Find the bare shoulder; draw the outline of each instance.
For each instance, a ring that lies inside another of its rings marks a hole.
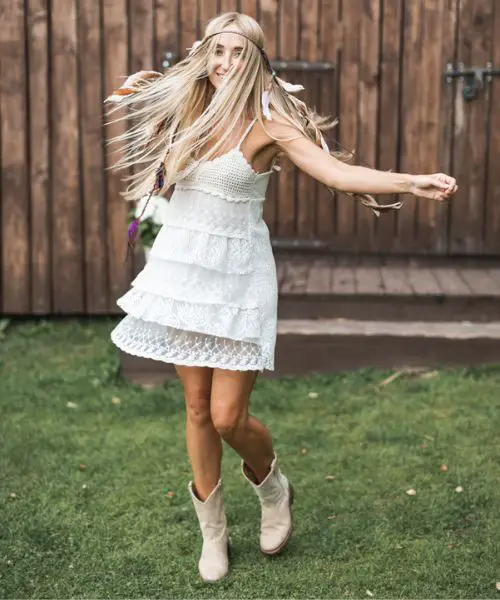
[[[265,130],[261,124],[259,128],[269,141],[268,143],[279,146],[287,140],[295,139],[305,137],[299,129],[275,111],[271,109],[271,119],[265,121]]]

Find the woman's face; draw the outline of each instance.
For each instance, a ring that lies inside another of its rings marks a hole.
[[[224,82],[225,77],[230,73],[241,70],[244,66],[244,62],[241,59],[243,52],[245,42],[245,38],[233,33],[225,33],[222,35],[218,36],[216,49],[214,54],[210,59],[208,71],[208,79],[215,88],[219,88]],[[235,26],[229,26],[227,29],[234,31],[240,30]]]

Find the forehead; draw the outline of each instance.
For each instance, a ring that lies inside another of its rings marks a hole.
[[[219,35],[215,37],[216,42],[217,46],[233,49],[236,48],[244,48],[245,46],[246,39],[242,36],[235,33],[222,31]],[[235,30],[235,28],[232,29]]]

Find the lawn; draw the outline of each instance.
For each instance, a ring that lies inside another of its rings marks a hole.
[[[498,440],[500,417],[500,368],[441,370],[432,377],[404,376],[379,387],[391,372],[370,370],[298,379],[258,380],[252,396],[252,413],[270,427],[281,466],[295,487],[294,536],[281,557],[261,556],[258,543],[260,509],[257,498],[239,472],[239,457],[225,444],[223,470],[227,517],[234,549],[229,576],[217,586],[202,583],[197,568],[202,539],[187,487],[191,474],[185,446],[185,412],[182,389],[176,380],[149,391],[127,383],[120,375],[117,354],[109,339],[113,319],[11,323],[0,340],[0,421],[2,445],[0,460],[0,598],[500,598],[496,586],[500,579],[500,450]]]

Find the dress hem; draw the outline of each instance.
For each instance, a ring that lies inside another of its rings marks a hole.
[[[213,361],[205,360],[174,359],[166,356],[158,355],[137,350],[132,350],[123,346],[112,337],[112,341],[119,349],[128,354],[139,357],[174,365],[207,367],[235,371],[255,371],[264,372],[265,370],[270,371],[274,371],[274,368],[267,367],[255,368],[247,368],[240,366],[230,366],[228,365],[222,366]]]

